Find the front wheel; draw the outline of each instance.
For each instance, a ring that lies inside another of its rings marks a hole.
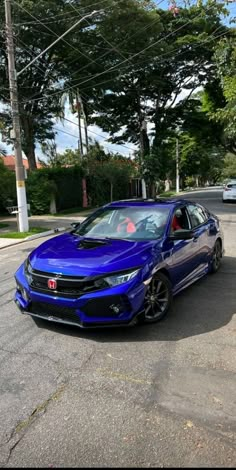
[[[167,313],[171,305],[172,301],[172,293],[171,284],[169,280],[163,273],[158,273],[154,275],[148,287],[144,302],[144,319],[143,317],[145,323],[154,323],[160,321]]]
[[[210,273],[216,273],[219,269],[221,264],[222,252],[221,244],[219,240],[217,240],[215,244],[213,253],[211,261],[210,269]]]

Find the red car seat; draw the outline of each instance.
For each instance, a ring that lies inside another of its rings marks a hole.
[[[172,221],[172,231],[175,231],[183,228],[181,226],[179,220],[175,214]]]
[[[117,232],[121,232],[132,233],[136,232],[136,229],[134,224],[130,218],[128,216],[126,219],[119,224],[117,228]]]

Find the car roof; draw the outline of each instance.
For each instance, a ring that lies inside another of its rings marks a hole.
[[[114,201],[106,205],[105,207],[133,207],[138,206],[143,207],[154,206],[161,207],[165,206],[170,207],[174,207],[185,204],[189,204],[193,202],[184,199],[176,198],[165,198],[149,199],[137,198],[135,199],[129,199]]]

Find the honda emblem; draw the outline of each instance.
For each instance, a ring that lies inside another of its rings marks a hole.
[[[48,283],[48,288],[52,290],[56,290],[57,286],[57,281],[54,279],[48,279],[47,285]]]

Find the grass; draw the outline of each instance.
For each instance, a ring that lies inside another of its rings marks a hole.
[[[160,197],[172,197],[176,195],[176,192],[172,191],[166,191],[168,192],[164,192],[158,195]]]
[[[3,229],[8,227],[9,225],[4,223],[0,223],[0,229]]]
[[[4,238],[19,239],[25,238],[29,236],[41,233],[49,230],[49,229],[41,227],[33,227],[27,232],[9,232],[2,234],[0,234],[0,238]]]

